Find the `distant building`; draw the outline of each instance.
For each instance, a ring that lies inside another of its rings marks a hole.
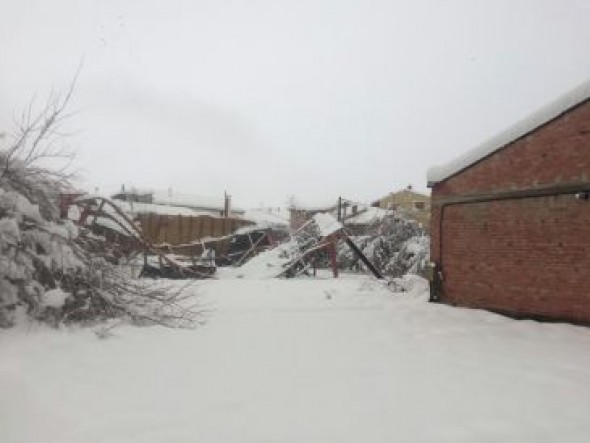
[[[562,320],[590,324],[590,293],[588,286],[590,261],[590,80],[542,109],[445,166],[431,169],[428,174],[428,182],[432,190],[431,258],[437,268],[431,289],[431,299],[454,305],[488,309],[516,316]]]
[[[117,202],[125,202],[126,210],[137,214],[144,213],[152,213],[174,215],[210,215],[218,217],[229,217],[242,216],[245,211],[232,204],[231,197],[227,195],[217,198],[176,192],[171,189],[167,191],[140,189],[132,187],[127,189],[123,186],[121,190],[110,197]]]
[[[408,187],[399,191],[391,193],[373,202],[371,206],[389,210],[400,210],[422,224],[423,228],[428,230],[430,225],[430,196],[414,191],[410,185]]]

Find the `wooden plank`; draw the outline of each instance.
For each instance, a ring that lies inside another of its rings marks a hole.
[[[193,239],[191,231],[191,223],[192,217],[182,217],[182,244],[187,244],[193,241]]]
[[[193,238],[196,240],[200,239],[204,236],[203,233],[203,221],[201,217],[195,217],[194,220],[194,230],[192,234]]]
[[[215,237],[220,237],[224,235],[225,229],[225,222],[226,218],[217,218],[216,220],[215,218],[216,226],[215,233]]]
[[[160,234],[161,229],[161,225],[160,218],[158,215],[152,215],[153,231],[153,242],[160,242],[161,238],[161,232]]]
[[[202,219],[202,223],[201,238],[207,237],[211,237],[213,233],[212,221],[211,217],[207,216],[203,216]]]
[[[166,243],[167,241],[167,221],[166,217],[157,214],[156,219],[157,233],[157,237],[158,243]]]
[[[174,232],[173,243],[171,244],[182,244],[182,224],[181,215],[177,215],[174,219]]]
[[[217,238],[222,236],[223,235],[223,231],[224,219],[220,218],[215,218],[213,219],[212,220],[212,224],[213,228],[212,230],[213,234],[212,237]]]
[[[187,234],[191,239],[191,241],[194,241],[195,237],[196,239],[195,232],[195,218],[193,217],[187,217],[187,226],[188,224],[187,230],[188,234]]]
[[[152,242],[155,243],[160,243],[160,226],[159,217],[155,216],[152,217],[153,229],[153,237]]]
[[[175,226],[175,217],[173,216],[164,216],[164,226],[165,226],[164,230],[166,238],[166,242],[170,244],[172,244],[174,240]]]
[[[168,242],[173,245],[178,244],[179,233],[179,229],[177,217],[176,215],[172,216],[169,216],[168,218],[170,222],[170,229],[168,230],[169,234],[169,238]]]

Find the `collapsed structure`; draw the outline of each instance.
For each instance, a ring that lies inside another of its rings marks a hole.
[[[196,237],[193,241],[179,242],[172,244],[167,242],[157,243],[153,241],[154,236],[147,235],[141,224],[132,219],[113,201],[104,197],[79,195],[74,197],[68,195],[66,199],[62,199],[62,214],[74,219],[75,223],[89,228],[96,234],[104,238],[104,244],[112,253],[111,260],[116,261],[124,256],[128,261],[134,257],[142,256],[143,262],[139,276],[178,278],[209,278],[215,273],[216,265],[240,264],[249,257],[275,244],[284,237],[285,233],[275,228],[251,226],[250,222],[235,230],[232,220],[226,218],[220,219],[219,229],[214,229],[209,214],[188,219],[189,223],[184,230],[189,239],[195,227],[202,234],[205,228],[211,228],[210,232],[223,234],[215,237]],[[182,216],[172,219],[178,223],[179,230],[183,231]],[[201,226],[200,217],[204,217],[206,223]],[[178,238],[188,238],[184,235]]]
[[[110,245],[112,260],[117,261],[119,257],[143,256],[143,262],[139,276],[174,278],[212,278],[217,266],[230,265],[240,268],[238,277],[251,276],[262,277],[294,277],[316,268],[321,260],[320,254],[327,254],[334,276],[338,277],[337,243],[343,241],[371,273],[379,279],[383,278],[381,273],[349,237],[342,224],[329,214],[319,212],[290,236],[287,232],[265,227],[243,227],[232,234],[216,238],[200,239],[190,243],[176,245],[164,244],[155,244],[148,239],[142,230],[112,200],[95,196],[80,196],[68,202],[78,210],[73,212],[77,215],[76,223],[87,227],[105,239],[105,245]]]

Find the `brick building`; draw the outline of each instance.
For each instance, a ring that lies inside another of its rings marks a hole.
[[[567,321],[590,324],[590,131],[590,82],[587,82],[491,140],[444,167],[432,168],[427,175],[432,191],[431,256],[439,271],[431,287],[431,299],[455,305],[487,309],[516,316]]]

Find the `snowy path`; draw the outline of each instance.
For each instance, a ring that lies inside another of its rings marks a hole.
[[[388,442],[587,442],[590,431],[590,329],[510,320],[484,312],[457,309],[425,303],[424,289],[408,295],[392,295],[367,278],[344,277],[338,280],[224,280],[199,283],[198,290],[211,309],[208,324],[194,331],[126,327],[117,329],[114,337],[100,341],[90,331],[57,332],[45,330],[0,332],[0,443],[6,443],[233,442],[363,443]]]

